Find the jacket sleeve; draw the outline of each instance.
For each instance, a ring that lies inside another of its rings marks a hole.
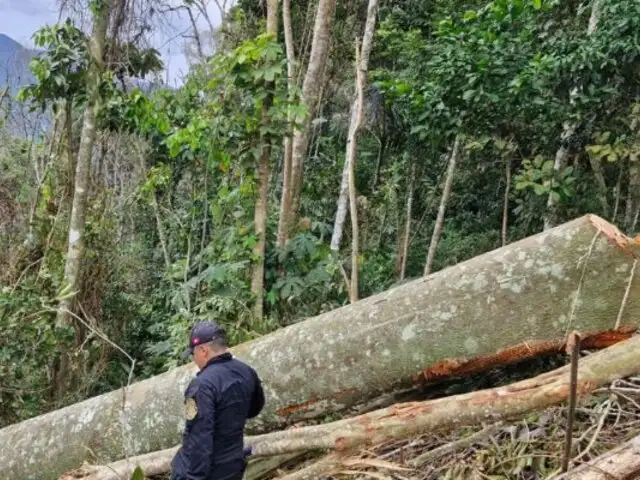
[[[250,407],[248,414],[248,418],[253,418],[257,416],[262,410],[265,404],[265,398],[263,389],[261,381],[257,373],[254,370],[255,384]]]
[[[196,384],[188,389],[185,400],[187,417],[186,426],[188,432],[183,441],[183,452],[185,460],[186,480],[206,480],[210,475],[214,450],[215,404],[215,393],[209,385]]]

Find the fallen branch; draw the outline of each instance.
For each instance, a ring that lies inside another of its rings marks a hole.
[[[640,474],[640,434],[622,445],[608,452],[561,475],[553,477],[551,480],[608,480],[615,479],[619,480],[637,478]]]
[[[370,468],[383,469],[397,471],[411,471],[411,469],[402,467],[383,460],[369,458],[347,457],[338,454],[332,453],[302,469],[277,477],[280,480],[315,480],[322,476],[332,476],[338,474],[356,474],[363,473],[354,469]]]
[[[478,425],[485,421],[495,421],[517,417],[532,411],[539,410],[567,400],[570,390],[569,365],[550,372],[506,386],[421,402],[408,402],[328,424],[284,430],[247,438],[246,443],[252,445],[255,456],[272,456],[312,450],[331,450],[342,453],[367,445],[376,445],[393,439],[410,437],[426,432],[450,430],[462,425]],[[634,336],[613,346],[590,355],[582,360],[578,370],[576,391],[579,396],[583,396],[612,381],[640,373],[640,336]],[[145,462],[149,454],[101,467],[94,467],[101,477],[95,473],[82,476],[70,474],[61,479],[104,480],[118,480],[117,476],[109,476],[109,472],[118,471],[125,475],[139,464],[146,473]],[[321,463],[328,467],[334,464],[335,457],[331,456],[330,461]],[[172,448],[163,452],[172,456]],[[130,470],[120,469],[128,463]],[[318,467],[311,466],[316,473]]]

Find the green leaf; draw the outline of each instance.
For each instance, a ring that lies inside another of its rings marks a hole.
[[[467,10],[463,15],[463,21],[468,22],[472,21],[477,19],[477,13],[473,10]]]
[[[130,478],[130,480],[145,480],[145,476],[142,469],[138,466],[137,466]]]
[[[538,184],[534,184],[534,192],[538,195],[542,195],[546,193],[547,192],[547,188],[546,188],[542,185]]]
[[[539,10],[542,6],[542,0],[533,0],[533,5],[536,10]]]

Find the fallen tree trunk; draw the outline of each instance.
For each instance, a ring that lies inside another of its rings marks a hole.
[[[570,381],[569,365],[550,372],[506,386],[420,402],[409,402],[331,423],[284,430],[248,438],[247,443],[252,445],[255,456],[283,455],[312,450],[333,450],[339,453],[365,446],[370,446],[397,439],[420,435],[427,432],[452,430],[458,426],[478,425],[485,421],[507,420],[563,402],[568,398]],[[615,380],[640,373],[640,336],[634,336],[613,346],[590,355],[581,360],[578,371],[577,384],[578,395],[583,397],[594,390]],[[149,455],[70,473],[59,480],[81,479],[86,480],[118,480],[117,472],[124,478],[139,464],[147,474],[147,464],[155,467],[158,458],[164,456],[167,464],[174,452],[173,448],[154,454],[153,462],[149,462]],[[316,464],[310,468],[316,476],[320,467]]]
[[[410,386],[422,372],[437,364],[437,376],[449,374],[442,361],[452,359],[454,365],[464,364],[467,371],[481,368],[472,359],[524,342],[562,340],[569,329],[593,332],[611,329],[619,317],[621,325],[636,325],[640,314],[640,283],[628,281],[636,244],[599,217],[588,215],[431,275],[234,347],[233,354],[253,365],[263,378],[267,400],[265,411],[248,425],[248,433],[262,433],[304,418],[313,418],[372,399],[386,392]],[[183,392],[196,370],[192,364],[134,384],[128,388],[108,393],[0,430],[0,477],[10,480],[50,480],[88,460],[103,463],[179,444],[183,423]],[[628,288],[628,301],[619,315],[621,303]],[[504,363],[520,360],[516,351],[513,358],[504,358]]]
[[[609,480],[613,479],[622,480],[628,480],[640,478],[640,434],[627,442],[612,450],[603,454],[589,462],[582,464],[566,473],[558,476],[552,477],[552,480]]]

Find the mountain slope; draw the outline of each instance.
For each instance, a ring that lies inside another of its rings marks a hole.
[[[35,51],[26,48],[5,34],[0,33],[0,90],[8,85],[12,94],[16,94],[20,87],[27,85],[35,80],[29,69],[29,64],[32,58],[36,55]]]

